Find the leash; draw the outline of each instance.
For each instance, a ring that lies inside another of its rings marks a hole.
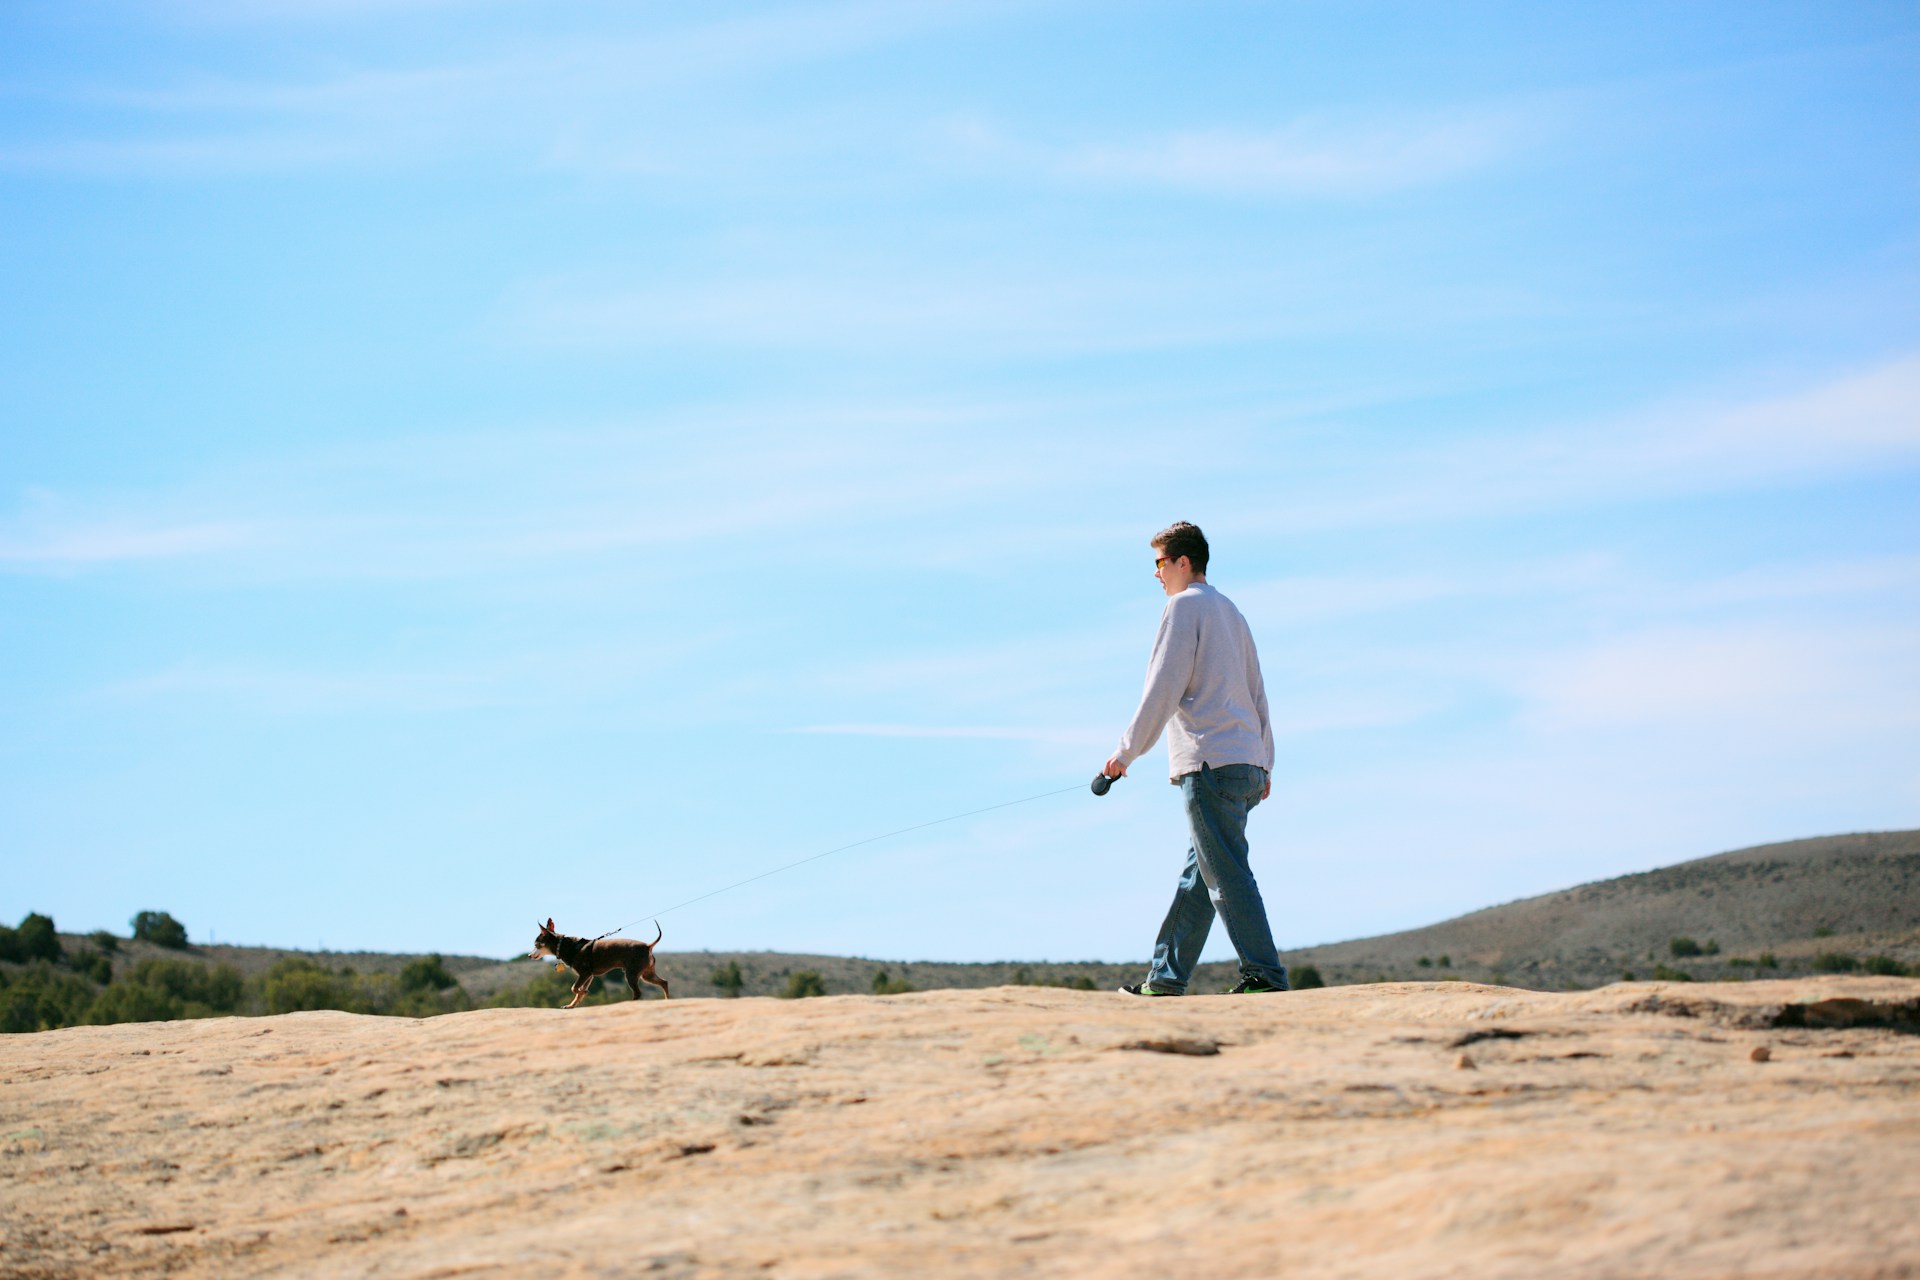
[[[1076,784],[1062,789],[984,807],[917,824],[863,839],[794,861],[655,912],[650,912],[617,926],[591,941],[599,941],[635,924],[686,907],[791,869],[841,852],[901,835],[988,812],[1016,806],[1078,790],[1083,784]],[[1105,793],[1101,788],[1096,794]]]

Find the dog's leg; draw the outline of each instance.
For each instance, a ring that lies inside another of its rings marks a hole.
[[[586,995],[591,984],[593,975],[582,972],[571,988],[573,999],[564,1008],[570,1009],[576,1007]]]
[[[656,973],[653,958],[650,954],[640,973],[640,977],[651,984],[656,986],[663,992],[663,998],[670,998],[670,993],[667,982]]]
[[[645,999],[636,977],[636,966],[628,965],[621,970],[636,1000]]]

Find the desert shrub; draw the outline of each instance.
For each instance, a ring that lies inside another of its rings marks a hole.
[[[428,956],[416,958],[404,966],[399,976],[399,984],[404,991],[413,992],[428,990],[443,991],[456,985],[456,979],[445,968],[441,954],[435,953]]]
[[[184,949],[189,945],[185,926],[164,911],[141,911],[132,918],[131,923],[134,938],[167,948]]]
[[[100,952],[110,955],[118,952],[120,938],[106,930],[96,930],[88,935],[89,940]]]
[[[1866,959],[1862,964],[1863,969],[1868,973],[1887,976],[1909,976],[1911,972],[1910,968],[1892,957],[1884,955],[1876,955]]]
[[[517,985],[505,987],[495,993],[487,1002],[489,1007],[558,1007],[571,1001],[572,972],[562,966],[539,964],[538,971]],[[582,1004],[605,1004],[611,999],[610,992],[596,980]]]
[[[884,996],[907,993],[916,990],[913,984],[903,979],[893,979],[885,968],[875,971],[872,983],[872,990],[875,995]],[[825,994],[823,989],[819,994]]]
[[[350,973],[336,974],[306,957],[288,957],[275,962],[263,980],[263,997],[267,1012],[275,1014],[297,1011],[329,1009],[359,1011],[354,980]]]
[[[113,972],[111,960],[99,950],[86,950],[69,957],[69,965],[78,974],[97,984],[106,985],[112,981]]]
[[[729,961],[726,965],[715,967],[709,981],[728,998],[738,998],[745,984],[744,976],[737,961]]]
[[[52,918],[39,913],[29,913],[15,929],[15,944],[21,960],[34,960],[39,959],[56,962],[62,958],[63,952]]]
[[[1663,964],[1656,964],[1652,978],[1657,981],[1686,982],[1694,981],[1693,976],[1682,970],[1671,968]]]
[[[1449,955],[1443,954],[1438,959],[1437,963],[1440,968],[1451,968],[1451,960]]]
[[[793,999],[823,996],[828,994],[822,977],[818,972],[811,970],[801,970],[790,974],[786,987],[781,994],[782,998]]]
[[[1821,938],[1833,936],[1835,932],[1834,928],[1829,925],[1822,925],[1815,928],[1812,936]]]
[[[130,983],[122,983],[111,987],[96,998],[88,1011],[86,1021],[95,1025],[141,1022],[171,1021],[187,1016],[184,1003],[161,987]]]
[[[445,973],[436,956],[412,961],[400,976],[388,973],[360,974],[347,965],[332,971],[305,957],[289,957],[275,963],[263,981],[263,998],[268,1013],[326,1009],[386,1016],[426,1017],[473,1007],[471,997],[455,982],[442,990],[424,975],[436,968]],[[547,1001],[497,999],[494,1004],[543,1003]],[[408,971],[421,966],[409,985]]]
[[[1712,956],[1720,954],[1721,948],[1715,939],[1709,939],[1703,949],[1703,954],[1707,956]]]
[[[374,973],[351,977],[354,1010],[378,1015],[423,1018],[474,1008],[472,997],[445,969],[438,954],[429,957],[410,962],[400,974]],[[447,986],[436,985],[438,979],[426,975],[435,970],[447,979]]]
[[[96,997],[95,988],[82,977],[60,972],[43,962],[12,979],[0,994],[0,1033],[27,1033],[75,1025],[83,1022]]]
[[[1417,967],[1426,968],[1432,967],[1433,963],[1431,957],[1422,956],[1417,961]]]
[[[1859,961],[1852,955],[1834,952],[1824,952],[1814,957],[1813,966],[1816,972],[1833,973],[1858,971],[1861,966]]]
[[[1289,986],[1295,990],[1300,990],[1325,987],[1325,981],[1316,966],[1309,964],[1292,966],[1288,972]]]
[[[180,1001],[188,1017],[235,1012],[240,1006],[246,985],[239,971],[229,964],[207,965],[187,960],[149,958],[134,965],[123,975],[121,985],[145,986],[163,991]]]
[[[1757,967],[1761,968],[1777,970],[1779,966],[1778,961],[1774,954],[1770,952],[1762,952],[1755,961]]]
[[[1097,990],[1098,986],[1091,977],[1084,975],[1076,975],[1061,980],[1059,985],[1068,989],[1090,991]]]
[[[1739,957],[1730,957],[1726,963],[1731,968],[1746,968],[1754,966],[1755,961],[1749,958]]]
[[[393,1016],[423,1018],[472,1009],[474,1005],[472,998],[464,988],[457,984],[444,990],[420,989],[409,991],[403,989],[388,997],[383,991],[369,998],[371,1003],[370,1012]]]
[[[1702,948],[1698,942],[1691,938],[1677,935],[1670,940],[1669,948],[1672,958],[1687,958],[1699,956],[1703,954]]]

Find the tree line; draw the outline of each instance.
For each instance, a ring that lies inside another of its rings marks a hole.
[[[0,1033],[26,1033],[74,1026],[332,1009],[363,1014],[422,1017],[480,1007],[557,1006],[568,998],[569,982],[563,973],[545,968],[525,982],[499,991],[485,1001],[474,1001],[437,954],[413,958],[398,973],[358,971],[346,964],[331,968],[307,956],[284,957],[262,974],[247,976],[230,964],[164,956],[116,960],[122,939],[103,930],[89,935],[85,946],[66,948],[49,916],[31,912],[17,927],[0,926]],[[188,950],[187,930],[168,913],[143,911],[130,920],[133,938],[174,950]]]

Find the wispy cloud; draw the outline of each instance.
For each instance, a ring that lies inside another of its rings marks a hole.
[[[1539,128],[1504,113],[1426,115],[1367,123],[1305,118],[1267,131],[1212,129],[1170,133],[1128,143],[1100,145],[1065,154],[1057,160],[1060,173],[1093,181],[1182,189],[1211,194],[1311,197],[1366,196],[1448,180],[1491,167],[1515,154]]]
[[[1496,167],[1536,144],[1549,128],[1550,112],[1542,103],[1525,106],[1472,106],[1298,117],[1263,127],[1235,123],[1168,129],[1124,139],[1077,144],[1050,142],[982,116],[958,116],[942,121],[938,134],[956,154],[994,170],[1068,183],[1156,188],[1219,196],[1318,199],[1365,197],[1444,182]]]
[[[727,113],[687,111],[685,94],[711,92],[718,81],[859,52],[989,17],[995,8],[943,2],[908,6],[849,1],[654,26],[637,19],[618,34],[562,34],[529,41],[518,31],[471,35],[468,60],[358,65],[354,56],[291,61],[282,74],[244,78],[194,71],[157,84],[104,81],[97,74],[9,87],[11,94],[91,111],[95,121],[60,136],[14,128],[0,142],[0,170],[106,176],[191,177],[413,162],[448,162],[508,155],[525,165],[614,174],[699,171],[729,149],[702,142],[707,129],[726,129]],[[307,0],[289,5],[235,3],[201,5],[198,18],[256,23],[389,18],[395,9],[453,8],[439,0]]]
[[[1094,745],[1104,743],[1112,734],[1097,729],[889,724],[829,724],[798,727],[787,732],[799,734],[889,738],[974,739]]]
[[[482,656],[451,652],[426,662],[415,658],[383,663],[367,659],[332,665],[282,662],[194,660],[104,684],[86,695],[95,702],[130,704],[187,701],[199,712],[219,707],[283,715],[358,715],[366,713],[432,713],[479,709],[597,706],[637,696],[653,708],[660,703],[650,673],[687,661],[709,638],[703,635],[650,633],[540,649],[511,649]]]
[[[1430,331],[1441,324],[1463,330],[1524,321],[1540,312],[1538,299],[1485,282],[1404,286],[1391,301],[1355,295],[1350,245],[1255,268],[1232,256],[1156,268],[1114,259],[1109,249],[1074,246],[1040,258],[1000,246],[967,262],[965,254],[884,253],[860,247],[782,243],[719,256],[704,248],[696,256],[714,260],[705,273],[686,263],[642,279],[571,276],[524,280],[504,291],[485,328],[504,347],[515,350],[765,349],[898,356],[947,365],[992,360],[1187,349],[1297,337],[1371,336]],[[832,267],[795,266],[825,258]]]
[[[1378,576],[1308,576],[1260,580],[1236,589],[1233,596],[1244,612],[1274,628],[1398,611],[1463,599],[1536,595],[1544,593],[1561,594],[1611,581],[1617,571],[1613,561],[1604,555],[1585,556],[1496,566],[1471,577],[1454,572]]]
[[[187,557],[238,549],[256,541],[256,529],[237,523],[191,523],[167,525],[145,525],[134,523],[73,523],[49,527],[34,521],[25,521],[11,534],[0,530],[0,570],[58,570]]]
[[[1315,484],[1292,502],[1267,502],[1263,511],[1246,513],[1247,523],[1274,531],[1301,531],[1509,516],[1587,505],[1794,484],[1871,468],[1920,465],[1920,355],[1904,355],[1869,368],[1841,374],[1808,388],[1741,402],[1712,402],[1697,396],[1651,406],[1601,422],[1564,426],[1545,424],[1520,432],[1455,439],[1440,445],[1381,452],[1369,459],[1358,484]]]
[[[1920,648],[1920,628],[1909,626],[1847,627],[1764,623],[1666,628],[1624,635],[1545,660],[1524,680],[1533,716],[1556,727],[1662,725],[1674,730],[1777,734],[1779,743],[1827,739],[1859,731],[1920,727],[1920,675],[1912,657]]]

